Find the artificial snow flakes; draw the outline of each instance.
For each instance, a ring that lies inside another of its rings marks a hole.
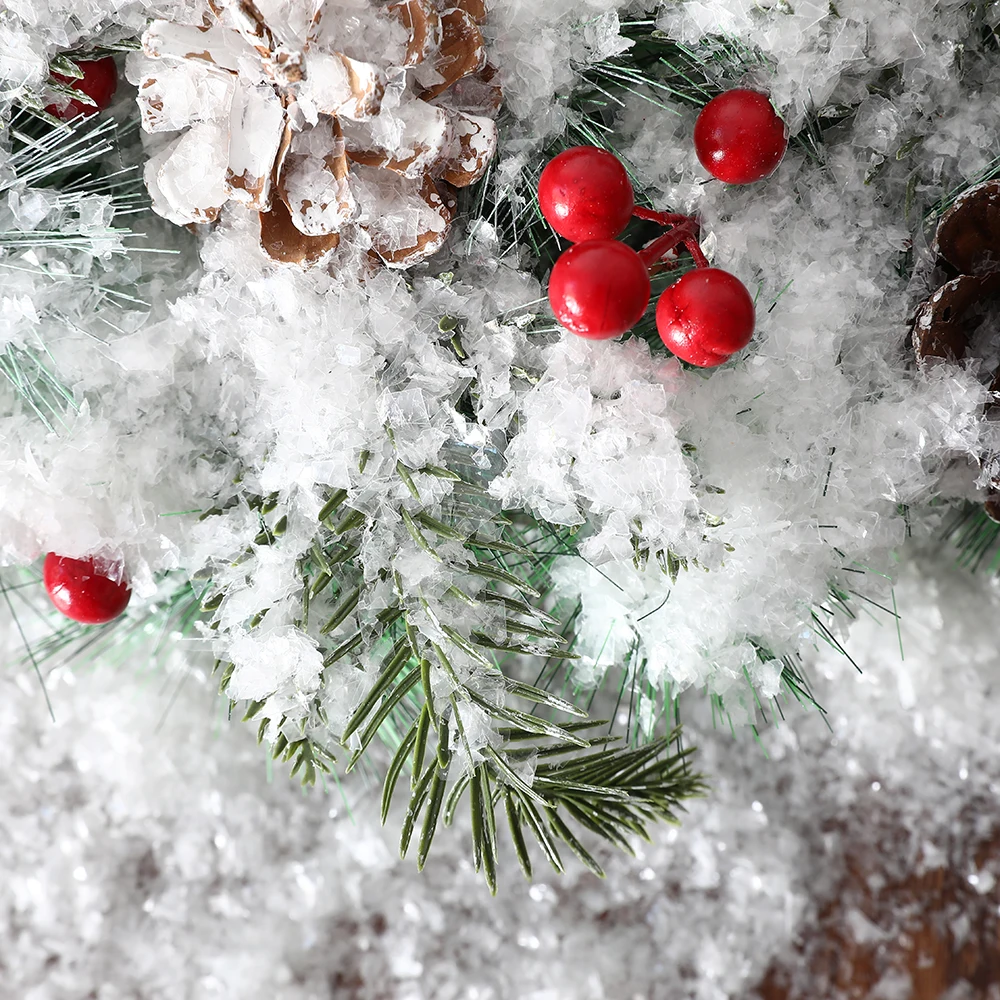
[[[171,145],[150,159],[146,166],[144,176],[154,207],[166,218],[178,224],[213,222],[217,219],[222,206],[229,197],[229,189],[226,183],[227,161],[227,134],[222,126],[211,123],[199,123],[191,128]]]
[[[143,53],[130,60],[130,77],[139,87],[138,102],[147,132],[182,132],[149,160],[144,175],[157,212],[177,224],[213,222],[229,201],[261,214],[261,245],[277,261],[312,264],[337,246],[349,227],[367,234],[368,244],[388,267],[408,267],[438,251],[447,237],[455,209],[454,188],[468,186],[483,177],[498,144],[494,116],[500,104],[478,22],[485,13],[477,2],[439,11],[429,0],[405,0],[379,8],[368,6],[345,11],[334,3],[281,0],[259,5],[250,0],[212,1],[201,25],[155,20],[143,35]],[[471,84],[452,95],[451,88],[464,80]],[[350,170],[351,163],[374,170]]]
[[[618,90],[614,73],[673,43],[602,0],[493,0],[490,62],[484,63],[479,4],[258,1],[257,6],[201,0],[20,0],[0,17],[0,75],[11,75],[10,24],[35,64],[85,40],[61,12],[85,12],[131,35],[139,8],[155,20],[131,65],[147,130],[150,186],[160,210],[186,225],[216,221],[204,241],[147,218],[153,245],[187,253],[93,262],[45,243],[45,231],[69,232],[58,191],[19,184],[0,205],[16,241],[2,248],[4,333],[18,350],[38,338],[57,364],[79,408],[51,433],[14,397],[0,448],[0,538],[6,559],[28,561],[42,547],[75,556],[120,547],[136,585],[130,617],[147,613],[153,573],[195,586],[219,626],[204,637],[231,666],[230,695],[264,701],[257,716],[274,745],[299,733],[356,746],[366,728],[347,730],[395,646],[401,612],[424,650],[441,647],[456,679],[433,656],[427,683],[440,707],[462,690],[481,699],[462,710],[465,743],[452,725],[453,778],[505,739],[480,704],[498,705],[500,673],[486,649],[538,652],[546,618],[526,621],[502,551],[473,564],[453,525],[470,511],[544,514],[541,552],[566,551],[557,569],[560,607],[577,608],[571,684],[619,686],[619,671],[646,672],[628,716],[650,734],[660,720],[657,696],[705,686],[734,721],[755,719],[748,677],[764,698],[776,693],[789,659],[838,619],[830,602],[848,589],[873,602],[906,526],[899,509],[939,492],[938,472],[953,450],[979,454],[985,388],[971,370],[914,371],[902,349],[909,298],[901,244],[917,235],[924,203],[985,170],[995,108],[996,74],[966,58],[973,80],[954,79],[955,42],[975,29],[964,7],[895,0],[749,9],[742,0],[671,3],[659,19],[710,71],[705,86],[768,85],[794,132],[809,109],[804,96],[845,109],[835,129],[818,113],[820,136],[798,135],[776,176],[753,191],[701,184],[689,139],[696,112],[659,88],[656,107],[633,84]],[[655,204],[702,215],[720,265],[732,265],[758,303],[759,334],[748,352],[704,378],[639,340],[593,345],[565,341],[544,315],[530,202],[504,182],[436,279],[375,270],[360,284],[353,274],[372,248],[391,264],[411,263],[446,240],[456,186],[482,174],[492,151],[500,79],[511,99],[512,132],[496,176],[504,181],[540,167],[540,149],[570,121],[572,143],[589,121],[579,86],[615,88],[603,126]],[[273,267],[254,245],[260,236],[271,255],[289,262],[323,261],[339,244],[348,267]],[[726,867],[707,849],[698,884],[727,885]],[[696,950],[718,985],[728,941]],[[739,29],[738,41],[698,40],[727,22]],[[515,776],[535,783],[549,765],[543,758]],[[737,75],[716,47],[739,50]],[[438,474],[445,466],[466,476],[464,487]],[[18,146],[0,148],[3,178]],[[105,297],[129,290],[112,313]]]

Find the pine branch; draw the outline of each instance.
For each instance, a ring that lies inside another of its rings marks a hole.
[[[986,514],[981,504],[966,502],[958,506],[945,521],[940,534],[941,539],[955,550],[958,565],[973,572],[1000,573],[1000,525]]]
[[[394,598],[377,612],[370,601],[371,588],[356,561],[369,519],[351,506],[349,490],[333,489],[320,512],[316,542],[300,561],[302,610],[297,624],[315,639],[324,658],[323,681],[374,660],[380,666],[366,674],[368,685],[341,731],[331,731],[323,712],[322,688],[306,719],[270,721],[263,700],[245,704],[244,721],[263,716],[257,736],[308,785],[334,770],[334,743],[345,748],[347,773],[389,749],[392,754],[383,777],[382,818],[387,819],[404,772],[411,778],[400,838],[403,855],[416,843],[418,867],[425,863],[438,825],[451,822],[463,797],[472,811],[475,861],[494,892],[497,880],[497,810],[502,803],[521,864],[530,873],[526,842],[532,840],[561,868],[558,844],[568,848],[596,871],[599,867],[567,824],[576,824],[627,850],[629,835],[645,835],[649,822],[675,820],[684,800],[702,792],[701,779],[688,768],[692,748],[680,748],[678,730],[635,747],[613,748],[619,737],[587,732],[608,727],[570,697],[554,693],[574,654],[573,615],[565,620],[541,608],[551,589],[551,569],[556,558],[576,554],[571,531],[523,515],[505,516],[476,479],[482,475],[460,445],[448,448],[448,468],[408,469],[396,456],[390,433],[382,456],[363,458],[391,470],[405,489],[396,509],[411,544],[442,564],[455,582],[443,598],[407,593],[398,576],[379,580],[393,585]],[[280,545],[288,520],[277,497],[245,496],[237,500],[257,511],[261,526],[254,545]],[[422,500],[426,476],[450,484],[451,492],[434,504]],[[208,594],[201,607],[213,616],[225,602],[224,590]],[[497,736],[486,745],[469,737],[486,719]],[[220,662],[222,691],[228,693],[234,667]],[[531,684],[519,676],[534,661],[539,680]],[[266,609],[246,623],[250,631],[263,626]],[[209,518],[231,506],[231,500],[203,514]]]
[[[193,638],[202,615],[200,595],[196,585],[180,574],[167,574],[160,581],[161,596],[153,603],[134,605],[121,617],[105,625],[87,626],[65,619],[52,608],[42,590],[40,570],[36,567],[0,571],[5,577],[5,589],[13,596],[18,612],[28,612],[34,619],[48,622],[50,626],[44,638],[32,642],[22,662],[71,664],[101,660],[122,665],[140,663],[153,668],[171,655],[177,642]]]
[[[138,137],[138,121],[131,121],[123,125],[110,117],[104,116],[68,122],[57,121],[54,127],[22,112],[11,120],[8,130],[11,141],[10,173],[0,179],[0,193],[17,188],[37,188],[62,192],[54,207],[70,208],[84,197],[95,195],[109,195],[116,212],[124,214],[149,207],[148,197],[137,168],[108,170],[109,159],[127,143]]]
[[[45,282],[74,284],[74,299],[91,307],[102,323],[113,327],[112,315],[122,306],[143,305],[133,289],[106,285],[106,268],[91,274],[86,257],[124,256],[137,252],[161,252],[133,245],[134,232],[120,221],[149,210],[149,199],[137,166],[115,166],[114,160],[125,161],[125,147],[138,141],[138,122],[133,120],[121,125],[109,115],[51,125],[34,114],[22,111],[12,118],[8,129],[11,151],[7,171],[0,180],[0,205],[16,196],[18,200],[42,190],[48,217],[40,224],[20,227],[14,209],[0,211],[0,273],[28,271]],[[8,344],[0,358],[0,373],[17,398],[51,430],[58,429],[68,412],[76,408],[76,400],[59,375],[59,363],[42,340]],[[94,225],[92,217],[95,206],[110,219],[105,225]],[[49,316],[72,325],[72,317],[60,315],[54,305],[48,307]]]
[[[49,431],[54,431],[57,424],[63,425],[65,413],[77,409],[77,404],[68,387],[61,382],[54,370],[54,361],[43,344],[39,348],[18,347],[9,342],[0,357],[0,376],[6,379],[15,392],[28,406]]]

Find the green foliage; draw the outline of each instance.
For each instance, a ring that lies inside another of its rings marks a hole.
[[[987,515],[981,504],[966,502],[957,507],[945,521],[941,533],[942,539],[956,550],[958,565],[973,572],[1000,573],[1000,525]]]
[[[383,777],[383,820],[400,794],[404,774],[410,777],[400,839],[404,856],[415,842],[418,866],[425,864],[438,824],[452,822],[464,797],[472,814],[474,860],[493,892],[497,884],[497,813],[500,807],[525,874],[532,872],[527,843],[534,840],[551,863],[562,870],[559,845],[578,855],[595,872],[601,869],[568,824],[578,825],[627,850],[629,834],[646,835],[649,822],[675,820],[684,800],[703,790],[675,728],[641,741],[630,720],[625,747],[608,722],[593,719],[581,702],[595,695],[574,688],[571,670],[577,607],[543,609],[550,600],[552,565],[559,557],[577,557],[573,531],[514,512],[501,512],[482,485],[467,448],[447,448],[449,468],[411,469],[386,454],[378,458],[406,488],[396,511],[410,541],[449,571],[454,583],[442,598],[406,592],[398,574],[367,580],[357,561],[369,517],[348,505],[347,490],[331,490],[321,512],[315,542],[299,562],[301,613],[296,623],[316,640],[324,657],[324,681],[358,670],[367,684],[349,721],[332,731],[319,692],[307,718],[294,724],[280,719],[276,740],[266,717],[257,731],[260,741],[270,737],[272,758],[292,763],[292,772],[308,785],[334,773],[338,751],[328,741],[331,736],[343,751],[346,773],[367,762]],[[278,497],[239,496],[202,516],[210,517],[239,502],[257,511],[260,527],[254,545],[280,544],[289,524]],[[201,607],[211,615],[223,606],[225,594],[208,594]],[[435,503],[423,499],[435,481],[450,491]],[[264,701],[247,704],[243,718],[248,722],[262,713]],[[222,691],[229,689],[233,667],[220,662]],[[267,615],[265,608],[246,624],[258,629]],[[393,594],[379,602],[374,593]]]
[[[76,409],[76,403],[70,391],[60,380],[55,372],[55,364],[44,344],[34,347],[19,347],[9,342],[0,357],[0,374],[10,385],[19,398],[21,398],[50,431],[64,423],[64,417],[67,411]]]
[[[363,455],[360,465],[379,460],[406,488],[396,510],[412,543],[451,571],[455,583],[441,602],[405,592],[398,576],[366,581],[357,561],[369,517],[350,506],[348,490],[332,488],[320,512],[316,541],[299,562],[302,608],[296,624],[315,638],[324,656],[324,682],[357,671],[366,685],[345,725],[331,729],[321,690],[305,720],[278,722],[276,740],[266,718],[259,723],[258,738],[307,785],[365,766],[382,781],[382,821],[388,821],[394,801],[405,803],[399,840],[402,855],[415,850],[418,867],[425,864],[438,826],[451,824],[465,800],[472,816],[473,860],[493,892],[497,885],[498,829],[506,830],[525,875],[533,871],[531,843],[560,872],[567,849],[597,874],[601,866],[580,840],[580,830],[628,851],[631,835],[646,836],[650,822],[676,822],[684,802],[705,789],[688,762],[694,748],[681,745],[677,696],[652,684],[637,643],[618,667],[607,670],[602,691],[582,686],[574,671],[575,626],[581,605],[556,602],[551,593],[554,560],[580,557],[573,531],[518,512],[497,510],[463,448],[446,448],[448,467],[408,468],[392,457]],[[756,644],[760,661],[780,663],[781,693],[766,704],[747,670],[747,692],[764,724],[783,718],[788,703],[819,709],[796,656],[776,657],[763,641]],[[289,523],[279,496],[237,496],[202,515],[207,518],[245,502],[260,519],[254,545],[280,545]],[[818,637],[842,650],[831,628],[839,616],[853,617],[850,593],[836,585],[813,619]],[[635,565],[643,570],[650,562],[673,583],[698,567],[669,551],[651,553],[641,545],[641,526],[637,525]],[[452,492],[435,504],[423,500],[431,481],[448,482]],[[201,608],[210,615],[221,609],[226,595],[221,590],[207,594]],[[242,705],[244,722],[258,718],[266,702]],[[418,627],[430,619],[445,638],[433,641]],[[610,706],[608,717],[625,725],[594,718],[594,701]],[[389,582],[393,597],[373,605],[372,593]],[[227,691],[234,668],[220,662],[222,691]],[[712,695],[713,710],[732,726],[722,700]],[[251,630],[261,626],[268,611],[263,608],[245,624]]]
[[[64,618],[55,612],[43,591],[39,567],[0,569],[0,593],[6,611],[18,631],[25,650],[22,662],[32,664],[53,719],[56,715],[48,697],[44,667],[54,664],[76,666],[96,663],[99,659],[135,670],[155,671],[175,653],[177,642],[192,638],[201,613],[200,602],[192,584],[179,575],[166,575],[161,583],[162,599],[153,603],[147,603],[106,625],[86,626]],[[165,707],[164,718],[173,703],[172,697]]]
[[[123,216],[146,210],[150,202],[137,167],[114,168],[115,159],[121,160],[123,147],[138,136],[138,121],[119,124],[115,119],[105,115],[51,125],[32,114],[21,112],[12,118],[6,131],[11,151],[10,171],[0,178],[0,195],[12,189],[35,188],[60,193],[52,207],[70,209],[88,196],[109,196],[117,216]],[[91,248],[92,243],[67,244],[66,240],[74,234],[63,231],[26,234],[15,231],[0,232],[0,253],[10,248],[61,245],[73,250]],[[130,231],[124,228],[110,231],[115,235],[126,237]],[[113,247],[112,252],[123,254],[125,249]]]
[[[36,114],[23,111],[11,118],[6,135],[11,151],[8,170],[0,179],[0,198],[9,192],[44,191],[50,219],[57,220],[48,228],[0,229],[0,272],[30,271],[53,282],[76,282],[76,295],[102,313],[103,322],[113,326],[113,313],[120,306],[137,303],[133,289],[111,287],[103,270],[92,277],[78,272],[87,254],[123,256],[138,249],[127,244],[134,234],[120,220],[146,210],[149,201],[138,168],[121,165],[123,145],[137,140],[137,122],[122,125],[108,116],[51,125]],[[58,430],[68,412],[76,408],[75,398],[58,374],[58,364],[44,340],[37,336],[33,342],[8,344],[0,356],[0,374],[15,396],[51,430]],[[85,206],[99,198],[107,198],[114,219],[106,227],[95,227],[90,220],[81,221]],[[63,265],[67,255],[75,255],[70,268]]]

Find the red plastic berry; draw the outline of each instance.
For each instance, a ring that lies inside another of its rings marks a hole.
[[[99,570],[92,559],[79,560],[48,553],[43,564],[43,579],[46,590],[55,607],[67,617],[84,624],[101,624],[112,620],[120,615],[128,605],[132,592],[125,581],[119,582]]]
[[[72,88],[89,96],[96,104],[92,105],[72,99],[64,108],[56,104],[49,104],[45,110],[50,114],[64,120],[70,120],[81,115],[89,116],[109,107],[117,89],[118,77],[116,64],[112,56],[96,60],[81,61],[77,64],[84,75],[79,79],[73,79],[53,72],[52,77],[59,82],[69,84]]]
[[[590,339],[609,339],[620,335],[633,327],[640,320],[648,305],[651,292],[648,270],[636,252],[624,244],[613,240],[580,242],[566,250],[556,262],[549,280],[549,299],[556,317],[562,325],[578,335]]]
[[[712,367],[723,363],[733,354],[743,349],[751,340],[754,328],[755,312],[753,301],[747,289],[736,277],[721,269],[709,267],[690,271],[665,290],[659,300],[656,311],[657,328],[664,343],[679,359],[701,367]]]
[[[694,146],[700,162],[715,177],[729,184],[746,184],[765,178],[776,169],[786,150],[788,142],[787,128],[775,111],[766,95],[753,90],[734,89],[715,97],[701,111],[694,128]]]
[[[542,214],[556,232],[574,243],[589,240],[610,240],[618,236],[628,224],[634,208],[634,193],[625,168],[615,156],[596,147],[582,146],[566,150],[548,163],[540,177],[538,193]]]

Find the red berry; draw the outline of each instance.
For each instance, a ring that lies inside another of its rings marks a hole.
[[[634,193],[625,168],[615,156],[596,147],[582,146],[566,150],[549,162],[541,174],[538,191],[540,207],[544,217],[558,234],[573,242],[614,239],[625,229],[632,215],[634,204]]]
[[[786,151],[788,140],[787,128],[775,111],[766,95],[753,90],[734,89],[715,97],[701,111],[694,128],[694,146],[700,162],[716,178],[730,184],[746,184],[765,178],[776,169]]]
[[[109,107],[116,91],[118,82],[117,67],[112,56],[96,60],[81,61],[77,64],[84,75],[81,79],[73,79],[53,72],[52,77],[59,82],[69,84],[72,88],[89,96],[96,104],[91,105],[75,100],[70,100],[67,106],[61,107],[57,104],[51,104],[46,107],[46,112],[63,120],[70,120],[81,115],[89,116]]]
[[[79,560],[48,553],[43,564],[43,579],[46,590],[55,607],[67,617],[84,624],[103,624],[119,616],[128,605],[131,595],[131,591],[126,581],[119,582],[96,567],[93,559]]]
[[[625,244],[612,240],[580,242],[566,250],[556,262],[549,280],[549,299],[556,317],[562,325],[578,335],[590,339],[609,339],[620,335],[633,327],[645,312],[651,293],[649,273],[638,254]]]
[[[665,290],[659,300],[656,311],[657,328],[664,343],[680,360],[702,367],[712,367],[723,363],[733,354],[743,349],[750,341],[754,330],[755,312],[753,301],[746,287],[734,276],[720,269],[709,267],[690,271]]]

